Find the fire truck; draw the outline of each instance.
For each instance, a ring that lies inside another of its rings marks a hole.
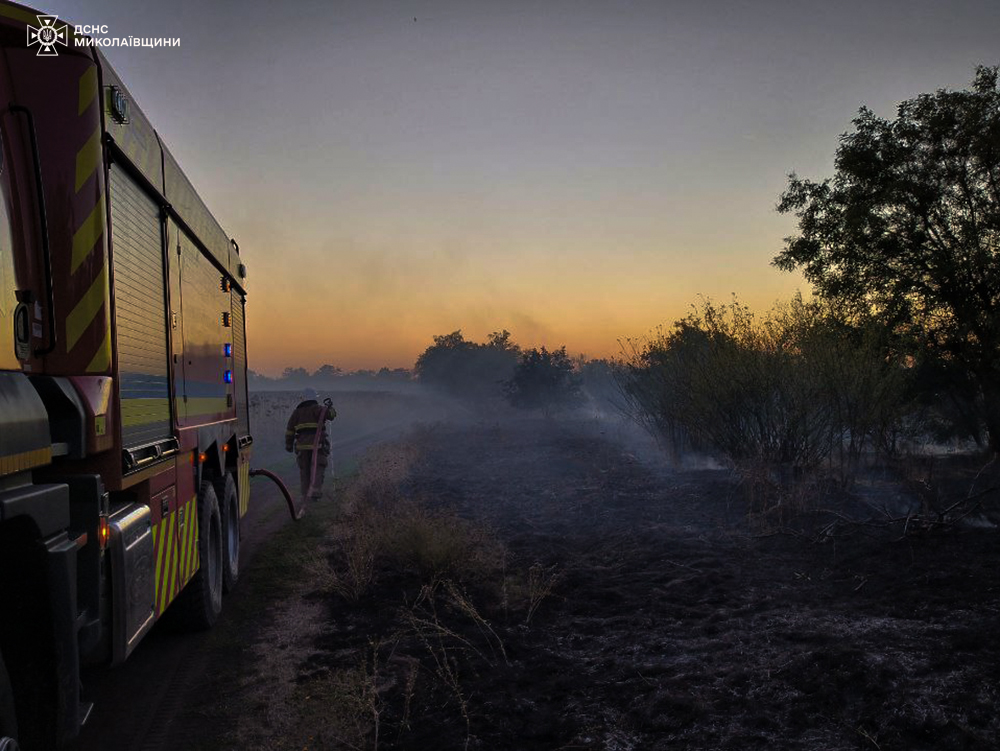
[[[193,629],[209,628],[220,614],[223,595],[239,578],[240,525],[248,506],[251,444],[247,395],[244,315],[247,271],[237,244],[226,235],[99,48],[64,23],[19,5],[0,1],[0,474],[0,751],[58,748],[76,736],[90,709],[81,695],[81,666],[122,663],[165,612]]]

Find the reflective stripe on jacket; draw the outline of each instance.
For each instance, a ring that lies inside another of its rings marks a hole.
[[[324,407],[315,400],[307,400],[300,403],[293,412],[288,421],[285,437],[285,446],[287,451],[313,451],[319,420]],[[319,449],[324,453],[328,453],[330,448],[328,436],[325,430]],[[336,410],[329,406],[326,410],[325,421],[332,421],[336,416]]]

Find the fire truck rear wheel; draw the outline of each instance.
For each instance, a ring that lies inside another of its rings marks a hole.
[[[228,593],[234,589],[239,577],[240,535],[240,512],[236,485],[232,475],[227,472],[221,485],[217,484],[216,488],[220,501],[220,508],[222,516],[223,538],[223,592]]]
[[[1,655],[0,657],[0,751],[18,751],[19,747],[16,740],[17,734],[17,726],[15,708],[13,698],[13,693],[8,675]]]
[[[185,626],[191,630],[204,630],[212,627],[218,618],[222,608],[223,570],[223,527],[219,504],[213,484],[209,481],[204,481],[198,497],[198,540],[197,547],[200,566],[191,581],[182,593],[180,605]]]

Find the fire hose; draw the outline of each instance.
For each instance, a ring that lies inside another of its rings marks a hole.
[[[294,521],[300,520],[303,516],[305,512],[305,508],[297,509],[290,492],[279,476],[267,470],[259,469],[251,469],[249,473],[249,477],[263,476],[269,478],[276,484],[286,500],[291,516]]]
[[[328,398],[324,400],[323,407],[318,417],[316,434],[313,442],[309,488],[307,495],[308,499],[312,497],[316,479],[318,464],[318,459],[325,436],[325,423],[327,414],[332,408],[332,400]]]

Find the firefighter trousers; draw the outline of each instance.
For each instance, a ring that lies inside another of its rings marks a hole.
[[[311,476],[313,455],[312,450],[306,450],[297,453],[297,461],[300,472],[301,496],[304,500],[308,497]],[[317,458],[316,467],[316,476],[313,491],[312,498],[316,499],[320,497],[326,471],[328,456],[320,452]]]

